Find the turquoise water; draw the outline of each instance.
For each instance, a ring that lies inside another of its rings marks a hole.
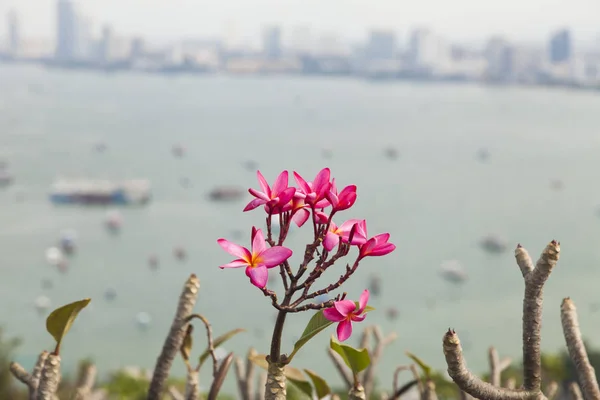
[[[0,190],[0,324],[25,340],[17,356],[26,364],[53,343],[32,303],[38,295],[47,295],[55,306],[85,297],[93,298],[64,343],[63,358],[67,370],[81,357],[92,356],[102,371],[132,365],[152,367],[169,327],[183,281],[192,272],[199,276],[202,284],[197,309],[211,320],[216,334],[241,326],[249,330],[230,342],[226,348],[243,355],[251,345],[266,353],[275,312],[260,292],[250,285],[242,270],[221,270],[216,267],[232,259],[215,244],[218,237],[234,238],[234,231],[243,230],[242,244],[248,245],[251,226],[265,223],[261,209],[242,214],[246,199],[231,203],[211,203],[206,195],[215,185],[258,187],[254,173],[242,165],[252,159],[271,182],[282,169],[296,170],[310,179],[324,166],[329,166],[340,185],[358,184],[357,206],[343,216],[367,218],[370,234],[387,231],[399,249],[387,257],[367,259],[343,290],[356,299],[374,273],[382,276],[382,294],[371,301],[378,309],[365,320],[382,326],[384,332],[396,330],[399,337],[382,359],[379,379],[390,386],[394,365],[408,362],[403,352],[409,349],[436,367],[444,367],[440,338],[451,325],[467,343],[468,365],[479,371],[487,367],[486,347],[496,344],[501,355],[520,357],[522,279],[511,250],[520,241],[536,259],[548,241],[556,238],[562,242],[562,258],[547,285],[542,346],[549,351],[563,348],[558,309],[562,297],[572,296],[579,308],[582,330],[590,335],[600,329],[600,316],[590,306],[598,301],[600,221],[596,214],[600,199],[599,175],[600,167],[600,96],[588,93],[531,89],[401,83],[378,84],[338,79],[191,77],[170,78],[141,75],[104,75],[2,66],[0,70],[0,159],[8,160],[17,181],[12,187]],[[154,200],[147,208],[122,210],[124,225],[121,234],[111,237],[102,226],[106,210],[51,206],[46,196],[53,180],[58,176],[118,179],[147,178],[153,182]],[[80,246],[65,275],[45,264],[44,249],[55,244],[63,228],[77,229]],[[296,366],[312,368],[335,383],[339,381],[324,352],[332,329],[309,344],[296,359]],[[451,284],[439,277],[439,265],[447,259],[459,259],[470,277],[462,287]],[[493,255],[482,251],[477,242],[490,232],[505,237],[511,247],[506,253]],[[291,315],[286,326],[284,351],[289,351],[310,315]],[[309,228],[291,233],[288,244],[296,253],[291,260],[298,264]],[[151,314],[153,322],[147,331],[137,329],[135,315],[143,310]],[[154,252],[160,258],[160,270],[151,272],[145,261]],[[189,257],[182,263],[173,257],[174,246],[185,246]],[[183,144],[188,152],[181,160],[171,155],[174,144]],[[398,149],[400,157],[394,161],[382,155],[388,145]],[[480,163],[475,154],[485,146],[491,153],[488,163]],[[114,302],[104,301],[103,292],[113,286],[119,294]],[[91,150],[96,142],[105,142],[108,148],[102,155]],[[385,310],[396,306],[400,317],[388,321]],[[550,188],[553,178],[564,181],[561,192]],[[41,289],[42,278],[54,280],[54,289]],[[176,359],[174,373],[183,373],[183,363]],[[184,176],[192,183],[186,190],[179,183]],[[340,265],[325,277],[334,278],[344,266]],[[332,149],[332,158],[324,159],[322,148]],[[195,343],[203,343],[200,329]],[[226,390],[235,390],[231,378]]]

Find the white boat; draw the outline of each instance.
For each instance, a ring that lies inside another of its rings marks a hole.
[[[140,205],[145,204],[151,199],[151,188],[149,180],[132,180],[120,182],[113,182],[106,180],[60,180],[54,183],[50,195],[50,200],[56,204],[112,205]]]

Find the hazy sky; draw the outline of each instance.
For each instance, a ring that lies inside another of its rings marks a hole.
[[[117,31],[127,34],[142,34],[152,38],[176,38],[186,36],[219,35],[224,33],[226,25],[234,28],[237,33],[247,35],[257,35],[262,24],[279,23],[285,27],[309,24],[315,32],[332,31],[354,38],[361,38],[370,27],[392,28],[402,35],[416,25],[427,25],[444,35],[457,41],[478,42],[490,34],[501,33],[513,38],[529,41],[545,40],[550,31],[563,26],[573,27],[577,39],[589,43],[600,36],[600,0],[236,0],[79,0],[80,8],[93,19],[95,28],[105,21],[113,24]],[[19,12],[25,36],[44,36],[52,39],[55,21],[55,0],[0,0],[0,13],[4,14],[13,7]],[[0,30],[5,31],[5,20],[0,18]]]

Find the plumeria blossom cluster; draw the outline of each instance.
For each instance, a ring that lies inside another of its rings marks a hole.
[[[218,244],[237,259],[219,268],[244,268],[250,282],[272,300],[272,305],[281,312],[296,312],[308,310],[324,310],[325,318],[338,323],[338,338],[345,341],[351,334],[351,323],[362,321],[368,297],[368,290],[362,294],[358,303],[345,299],[345,293],[323,303],[315,303],[310,300],[338,289],[357,269],[361,261],[367,257],[385,256],[395,250],[395,245],[389,242],[389,232],[369,237],[365,219],[349,219],[340,223],[335,221],[340,213],[352,207],[357,200],[357,186],[349,185],[339,190],[329,168],[323,168],[312,181],[307,181],[295,171],[292,175],[297,186],[290,186],[289,171],[281,172],[271,187],[261,172],[257,171],[259,187],[248,191],[255,198],[247,204],[243,211],[249,211],[262,207],[266,214],[266,237],[261,229],[252,226],[250,248],[246,248],[225,239],[219,239]],[[305,247],[303,259],[297,269],[292,268],[289,261],[294,251],[284,246],[291,224],[301,227],[305,226],[310,220],[315,238]],[[349,254],[352,248],[358,249],[354,262],[341,269],[339,280],[320,289],[311,289],[325,271],[333,267],[336,262]],[[279,301],[276,292],[267,288],[269,277],[268,270],[278,266],[285,291],[283,299]],[[277,238],[273,236],[272,221],[278,218],[280,231]]]

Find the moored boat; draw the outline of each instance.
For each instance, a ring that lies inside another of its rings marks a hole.
[[[151,189],[149,181],[145,180],[134,180],[119,182],[114,182],[102,180],[78,180],[74,181],[66,180],[62,180],[55,183],[50,194],[50,200],[56,204],[110,205],[142,205],[147,203],[151,197]]]

